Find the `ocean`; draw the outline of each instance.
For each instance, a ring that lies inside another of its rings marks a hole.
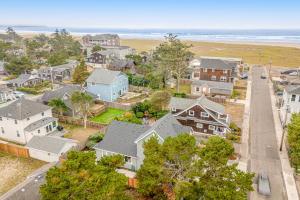
[[[178,38],[186,40],[199,41],[215,41],[240,42],[244,42],[283,43],[300,44],[300,30],[243,30],[223,30],[195,29],[191,30],[185,29],[133,29],[99,28],[66,28],[66,30],[72,34],[77,35],[109,33],[119,34],[121,38],[125,38],[154,39],[162,39],[166,34],[171,33],[178,35]],[[17,32],[28,33],[32,32],[37,33],[53,33],[57,29],[62,29],[62,27],[33,26],[10,26]],[[0,32],[4,32],[8,26],[0,25]]]

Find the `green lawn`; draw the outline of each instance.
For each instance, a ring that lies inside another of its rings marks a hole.
[[[101,114],[90,119],[91,121],[96,122],[103,124],[109,124],[113,119],[114,121],[115,117],[123,115],[126,111],[121,109],[112,108],[108,108],[105,112]]]

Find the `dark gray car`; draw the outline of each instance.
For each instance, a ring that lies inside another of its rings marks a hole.
[[[265,173],[259,173],[258,176],[258,193],[259,193],[263,195],[267,196],[271,195],[271,191],[269,179],[268,175]]]

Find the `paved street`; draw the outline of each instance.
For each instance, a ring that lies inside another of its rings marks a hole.
[[[268,80],[266,79],[261,79],[260,76],[264,69],[260,67],[253,67],[252,74],[252,86],[251,107],[250,130],[250,171],[257,173],[262,172],[266,172],[269,176],[271,184],[272,197],[266,198],[254,192],[251,195],[251,199],[268,199],[277,200],[286,199],[285,194],[285,190],[281,170],[281,165],[279,157],[273,118],[270,95],[268,85],[267,86]]]

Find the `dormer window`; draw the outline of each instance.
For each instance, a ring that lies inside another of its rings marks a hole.
[[[208,118],[209,116],[209,114],[205,112],[201,112],[201,117]]]
[[[189,116],[194,116],[194,111],[193,110],[189,110]]]

